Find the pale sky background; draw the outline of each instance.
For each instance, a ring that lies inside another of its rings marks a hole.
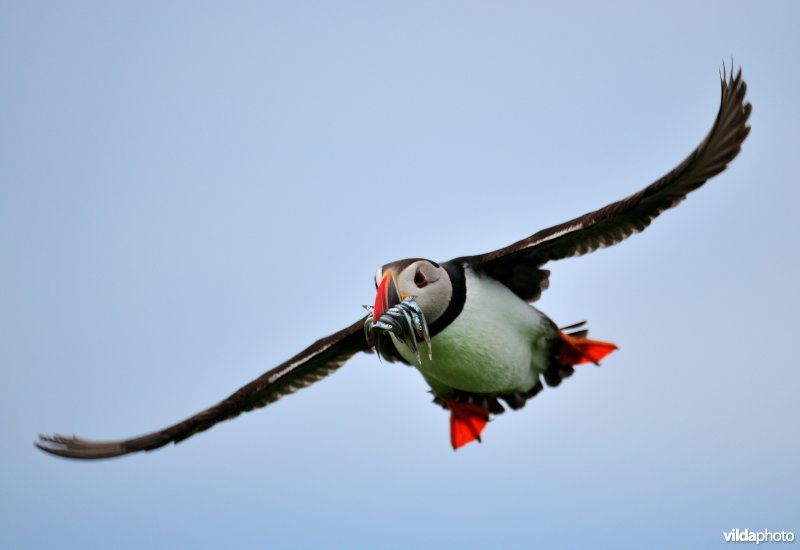
[[[0,435],[0,548],[238,548],[370,547],[374,548],[715,547],[731,528],[800,531],[798,304],[798,199],[800,12],[797,2],[662,2],[650,8],[628,3],[414,2],[385,5],[339,2],[2,2],[0,6]],[[594,336],[619,343],[619,352],[487,426],[483,444],[450,450],[446,413],[433,405],[417,372],[360,355],[330,379],[268,407],[156,452],[89,464],[56,459],[32,448],[37,432],[75,433],[92,438],[131,436],[156,429],[205,408],[309,344],[359,318],[374,296],[373,273],[384,262],[417,255],[439,260],[490,250],[634,192],[676,165],[698,144],[712,124],[719,101],[718,70],[732,57],[744,70],[753,109],[751,135],[730,168],[639,235],[612,249],[550,265],[553,283],[537,306],[562,325],[588,318]]]

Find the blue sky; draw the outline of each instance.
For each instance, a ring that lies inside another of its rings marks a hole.
[[[0,481],[0,546],[10,548],[211,548],[241,546],[454,547],[713,547],[732,527],[800,531],[800,445],[797,438],[799,373],[794,351],[798,312],[797,209],[798,94],[796,3],[727,2],[612,5],[450,2],[374,6],[366,3],[93,3],[3,2],[0,20],[0,259],[0,407],[3,454]],[[357,319],[373,297],[375,267],[396,259],[418,255],[439,260],[490,250],[634,192],[682,161],[709,130],[719,101],[718,69],[732,56],[743,67],[753,105],[752,132],[732,167],[639,235],[612,249],[551,265],[551,286],[537,306],[562,325],[588,318],[594,336],[619,343],[618,353],[488,425],[483,442],[453,453],[448,444],[447,414],[433,405],[417,372],[361,355],[331,378],[269,407],[157,452],[96,463],[65,462],[38,452],[30,444],[38,432],[76,433],[91,438],[132,436],[161,427],[206,407],[314,341]]]

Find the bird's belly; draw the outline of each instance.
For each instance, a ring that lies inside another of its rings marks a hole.
[[[432,339],[433,360],[428,359],[425,349],[421,350],[421,363],[417,362],[412,353],[403,345],[396,346],[405,359],[419,369],[437,393],[442,393],[442,386],[475,393],[498,394],[526,391],[532,387],[547,366],[550,343],[554,335],[553,327],[545,316],[515,295],[506,287],[493,279],[466,271],[467,297],[463,310],[455,320]]]

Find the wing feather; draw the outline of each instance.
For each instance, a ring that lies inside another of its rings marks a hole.
[[[751,105],[745,101],[746,85],[739,69],[738,74],[722,75],[720,108],[710,132],[695,150],[674,169],[650,185],[631,196],[569,221],[543,230],[503,248],[485,254],[457,259],[483,271],[507,285],[521,297],[530,301],[537,299],[546,286],[548,273],[540,268],[547,262],[588,253],[600,248],[611,246],[644,229],[664,211],[675,206],[685,199],[688,193],[700,187],[710,178],[724,170],[737,155],[750,130],[747,122],[751,112]]]
[[[242,387],[219,403],[167,428],[134,438],[108,441],[93,441],[74,436],[52,435],[41,435],[35,445],[45,452],[64,457],[82,459],[110,458],[140,451],[150,451],[171,443],[177,443],[222,421],[231,419],[242,413],[265,406],[285,396],[324,378],[339,368],[351,357],[360,351],[368,351],[369,347],[363,335],[363,319],[340,331],[319,340],[295,356]]]

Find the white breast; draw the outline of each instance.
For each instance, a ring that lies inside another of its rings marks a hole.
[[[493,279],[466,268],[465,272],[466,284],[466,299],[463,310],[452,323],[432,339],[433,361],[422,352],[422,363],[418,364],[412,353],[404,345],[396,345],[406,361],[418,368],[439,394],[444,386],[477,393],[498,394],[529,390],[547,366],[549,343],[554,335],[552,327],[544,315],[518,297],[504,285]]]

